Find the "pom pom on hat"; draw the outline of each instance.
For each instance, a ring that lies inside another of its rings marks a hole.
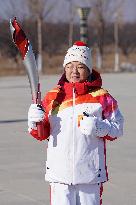
[[[78,61],[84,64],[89,68],[90,72],[92,72],[92,66],[91,51],[89,47],[87,47],[87,44],[81,41],[76,41],[73,45],[73,46],[69,48],[66,55],[64,59],[63,67],[67,66],[65,65],[73,61]]]
[[[77,41],[73,44],[77,46],[86,46],[87,48],[87,44],[81,41]]]

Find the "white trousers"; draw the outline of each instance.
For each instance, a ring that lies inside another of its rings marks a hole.
[[[57,183],[50,183],[50,205],[101,205],[102,203],[102,198],[101,200],[102,194],[102,184],[87,184],[73,185],[69,185]]]

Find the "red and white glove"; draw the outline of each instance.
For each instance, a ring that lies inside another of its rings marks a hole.
[[[88,116],[87,118],[87,116],[83,116],[81,121],[80,122],[80,129],[82,133],[83,134],[88,136],[95,137],[96,135],[96,124],[97,118],[92,116]]]
[[[86,115],[85,117],[85,114],[82,118],[82,120],[80,122],[80,129],[82,133],[82,134],[93,137],[102,137],[106,136],[109,132],[111,127],[110,123],[107,119],[103,120],[99,120],[97,117],[89,115],[88,116]]]
[[[39,122],[43,121],[45,113],[45,112],[41,105],[37,104],[31,104],[28,111],[28,130],[30,133],[32,129],[33,129],[37,130],[36,123]]]

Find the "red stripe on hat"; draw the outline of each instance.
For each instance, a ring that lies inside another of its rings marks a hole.
[[[84,42],[80,41],[76,41],[74,44],[74,45],[81,46],[86,46],[88,45]]]

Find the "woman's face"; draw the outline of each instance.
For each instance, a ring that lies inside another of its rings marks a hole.
[[[65,66],[65,70],[66,78],[67,80],[72,83],[79,82],[84,82],[86,79],[87,81],[87,79],[90,74],[90,72],[86,65],[83,64],[77,61],[73,61],[69,63]]]

